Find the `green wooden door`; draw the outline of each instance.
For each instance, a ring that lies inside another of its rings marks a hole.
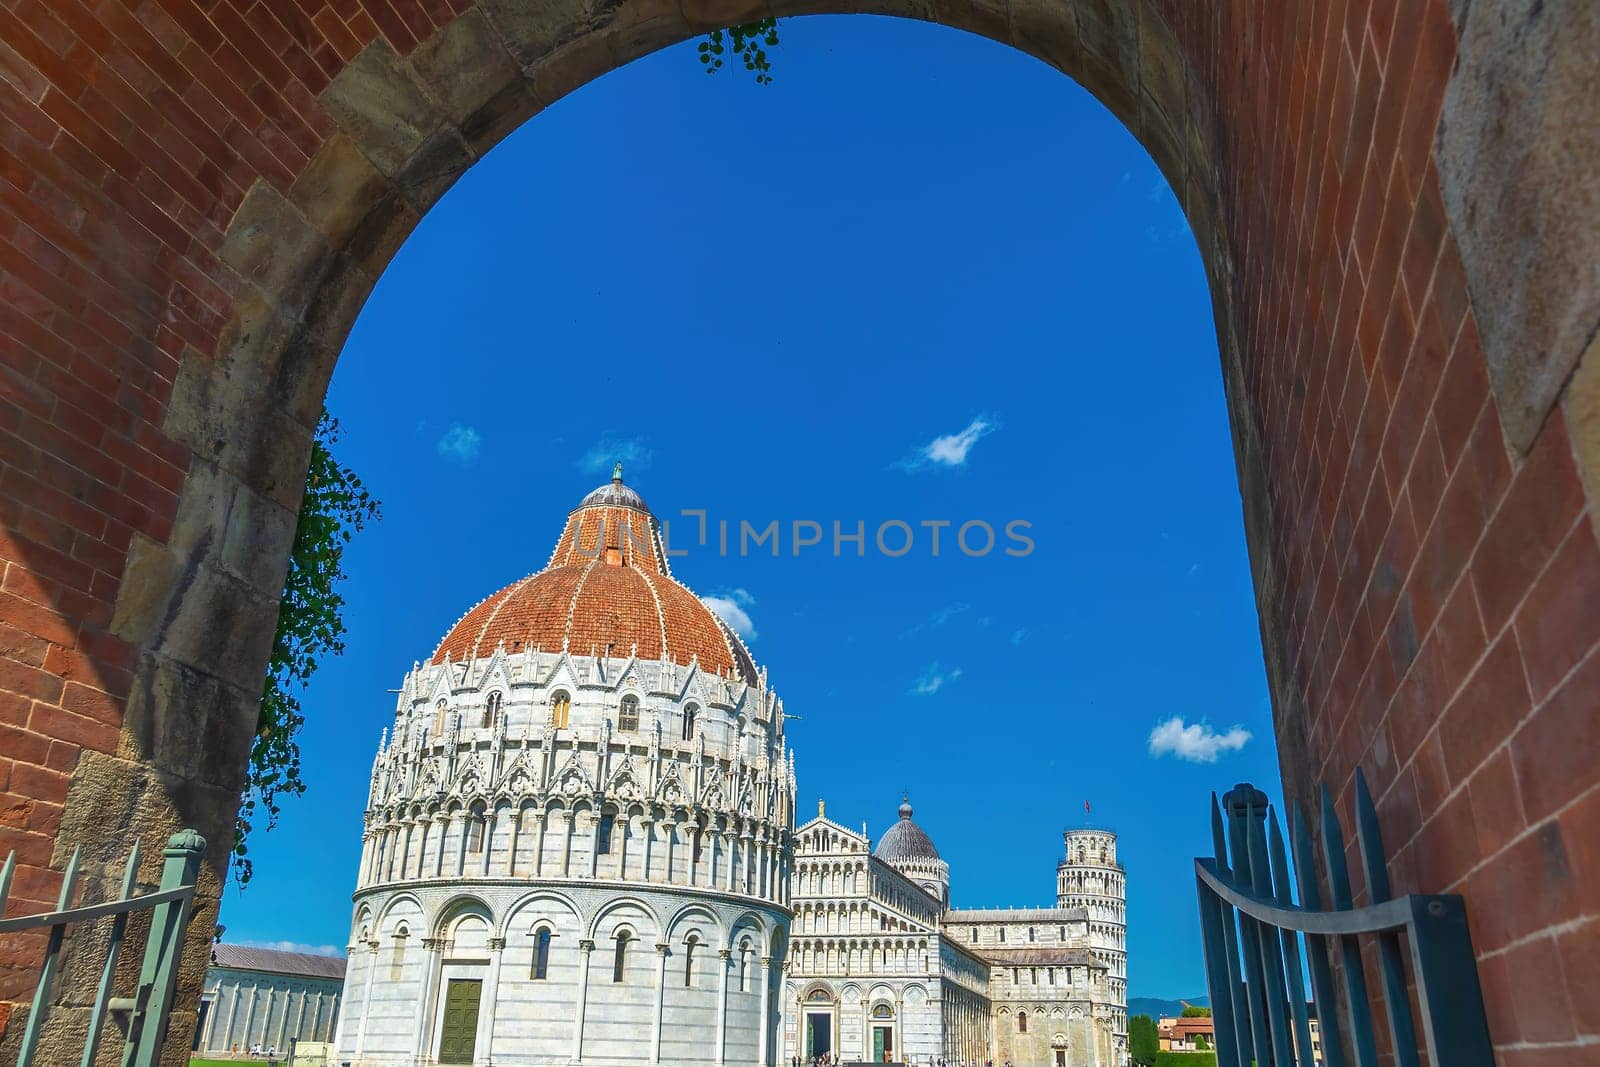
[[[482,981],[477,979],[451,979],[448,984],[445,999],[443,1028],[439,1053],[439,1064],[470,1064],[474,1059],[476,1030],[478,1023]]]

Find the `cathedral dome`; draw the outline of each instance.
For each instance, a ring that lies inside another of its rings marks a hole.
[[[899,820],[884,833],[873,854],[886,862],[892,863],[922,860],[940,860],[939,854],[930,838],[912,819],[913,810],[907,799],[899,808]]]
[[[589,493],[570,515],[545,568],[490,595],[467,612],[445,635],[430,658],[431,663],[460,662],[488,656],[501,644],[511,653],[537,648],[586,656],[637,657],[686,665],[694,661],[707,671],[757,684],[758,676],[752,658],[740,639],[692,592],[671,577],[657,523],[639,494],[622,482],[620,463],[610,482]]]

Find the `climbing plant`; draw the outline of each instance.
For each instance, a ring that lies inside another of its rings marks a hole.
[[[254,869],[247,852],[250,835],[258,828],[268,832],[278,821],[281,799],[304,794],[298,734],[304,722],[300,696],[323,660],[344,651],[344,600],[336,589],[346,576],[342,557],[354,534],[381,515],[379,505],[352,470],[339,462],[331,450],[341,436],[338,422],[324,410],[314,434],[310,466],[294,538],[250,759],[247,783],[235,827],[233,874],[241,888],[250,881]]]
[[[776,18],[766,18],[760,20],[731,26],[726,30],[713,30],[698,46],[699,59],[707,73],[714,73],[723,68],[725,56],[741,59],[745,69],[752,73],[757,84],[772,84],[771,65],[765,49],[778,46],[779,42]]]

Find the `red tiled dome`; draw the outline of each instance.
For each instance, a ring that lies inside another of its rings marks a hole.
[[[621,484],[620,467],[611,484],[593,492],[570,516],[546,568],[499,591],[477,604],[444,636],[431,658],[431,663],[456,662],[487,656],[502,642],[510,653],[536,647],[547,651],[566,650],[576,655],[605,654],[667,660],[685,665],[695,660],[706,670],[757,682],[756,669],[745,647],[697,597],[668,574],[655,520],[636,493]]]

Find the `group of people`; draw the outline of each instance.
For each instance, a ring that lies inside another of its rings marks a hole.
[[[808,1060],[798,1056],[791,1057],[791,1067],[836,1067],[843,1062],[836,1053],[829,1053],[816,1056]],[[926,1067],[998,1067],[992,1059],[983,1060],[981,1065],[976,1061],[939,1059],[927,1061]],[[1012,1067],[1011,1061],[1006,1060],[1001,1067]],[[885,1053],[885,1062],[889,1062],[889,1054]]]

